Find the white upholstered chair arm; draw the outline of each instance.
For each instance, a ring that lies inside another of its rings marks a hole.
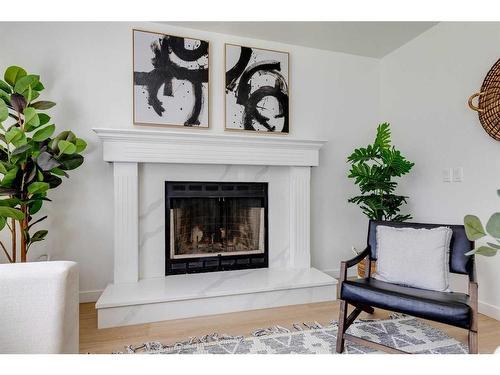
[[[78,270],[76,262],[54,261],[52,262],[43,262],[8,264],[0,264],[0,353],[78,353],[79,347],[79,301]]]

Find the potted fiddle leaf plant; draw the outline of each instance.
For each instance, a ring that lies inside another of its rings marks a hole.
[[[489,219],[484,227],[480,219],[474,215],[466,215],[464,218],[464,224],[467,236],[469,240],[474,241],[485,238],[489,235],[490,239],[487,239],[486,243],[475,248],[465,255],[471,255],[475,254],[490,257],[495,256],[500,250],[500,212],[495,212]],[[500,197],[500,189],[497,192]]]
[[[0,231],[7,230],[10,234],[10,244],[0,241],[0,246],[7,260],[12,263],[19,261],[26,262],[29,249],[34,243],[44,240],[48,233],[47,229],[36,229],[48,216],[36,217],[44,203],[51,201],[48,195],[49,191],[59,186],[65,178],[69,177],[67,171],[77,168],[85,161],[81,154],[88,144],[70,131],[63,131],[54,136],[56,127],[46,111],[55,106],[54,102],[38,99],[44,88],[39,75],[29,74],[23,68],[16,66],[9,66],[0,82]]]

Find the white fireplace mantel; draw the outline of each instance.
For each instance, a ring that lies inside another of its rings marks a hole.
[[[108,286],[97,303],[99,327],[106,327],[167,319],[186,317],[188,312],[204,311],[208,313],[216,313],[243,310],[254,298],[255,292],[264,298],[258,303],[252,304],[252,308],[263,308],[286,304],[316,302],[335,299],[335,279],[311,268],[310,253],[310,187],[311,167],[319,165],[319,151],[326,141],[299,139],[276,135],[216,134],[194,129],[187,131],[96,128],[95,131],[103,143],[103,160],[113,163],[114,183],[114,282]],[[196,165],[275,166],[288,168],[287,188],[289,217],[288,224],[288,259],[284,269],[251,270],[250,276],[244,271],[230,271],[245,285],[244,277],[252,277],[250,292],[244,288],[229,291],[220,286],[221,275],[201,275],[195,277],[187,275],[168,276],[164,279],[139,279],[139,165],[143,163],[185,164]],[[175,282],[187,278],[194,281],[196,285],[211,283],[219,286],[210,292],[210,308],[206,308],[205,295],[194,297],[191,292],[179,297],[174,291]],[[132,314],[135,319],[124,319]]]
[[[214,164],[291,166],[317,166],[319,162],[319,149],[327,142],[320,140],[311,140],[290,138],[278,135],[259,135],[216,134],[205,131],[194,131],[190,132],[130,129],[93,128],[103,143],[103,158],[107,162],[165,163]]]

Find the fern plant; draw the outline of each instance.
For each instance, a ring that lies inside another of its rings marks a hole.
[[[391,143],[390,124],[383,123],[378,126],[374,143],[363,148],[357,148],[347,159],[351,166],[348,177],[354,179],[362,194],[351,198],[347,201],[359,205],[365,215],[374,220],[401,221],[412,219],[410,214],[400,214],[400,207],[407,202],[407,197],[394,194],[398,183],[392,180],[409,173],[414,164],[406,159]]]

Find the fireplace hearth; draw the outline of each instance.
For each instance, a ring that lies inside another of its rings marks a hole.
[[[170,182],[165,182],[166,262],[165,273],[167,275],[268,267],[268,227],[267,204],[267,183],[215,182]]]

